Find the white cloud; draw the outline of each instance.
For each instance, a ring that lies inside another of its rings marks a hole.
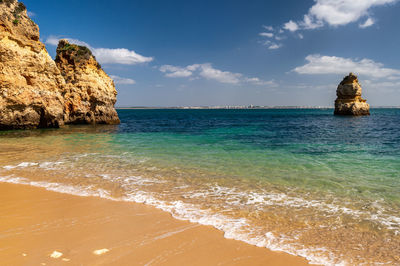
[[[103,63],[132,65],[136,64],[149,62],[153,61],[153,57],[146,57],[138,54],[134,51],[123,48],[116,49],[100,48],[95,48],[91,50],[95,56],[100,63]]]
[[[60,38],[54,36],[50,36],[46,39],[45,43],[53,46],[57,46],[59,42]]]
[[[303,21],[299,23],[303,29],[314,29],[319,28],[323,26],[323,22],[318,20],[314,20],[316,19],[310,15],[306,14],[308,15],[304,15],[304,17]]]
[[[268,46],[268,49],[273,50],[274,50],[278,49],[282,47],[282,44],[277,43],[270,40],[266,40],[262,41],[263,45]],[[273,38],[278,41],[279,41],[285,38],[284,36],[275,36],[275,34],[274,33],[266,32],[262,32],[258,34],[260,35],[260,36],[268,38]],[[263,26],[264,28],[267,26]]]
[[[370,9],[374,7],[396,3],[399,0],[315,0],[314,4],[304,16],[303,20],[296,23],[291,20],[288,23],[284,24],[284,28],[293,32],[300,29],[314,29],[322,27],[325,25],[334,26],[341,26],[358,21],[362,18],[370,15]],[[370,17],[362,24],[360,24],[360,28],[365,28],[374,24],[374,20]]]
[[[164,75],[167,77],[188,77],[192,75],[192,71],[186,68],[183,68],[170,65],[164,65],[160,67],[160,71],[167,74]]]
[[[360,28],[366,28],[372,26],[375,22],[372,18],[368,18],[364,23],[360,24],[359,25]]]
[[[281,26],[273,28],[269,26],[262,26],[266,29],[270,30],[270,33],[273,34],[278,41],[280,37],[276,37],[279,34],[284,34],[285,30],[292,33],[302,30],[311,30],[321,28],[325,26],[339,27],[352,23],[359,22],[359,27],[363,29],[371,26],[375,24],[375,19],[371,15],[371,9],[378,6],[385,6],[399,2],[400,0],[314,0],[314,4],[309,9],[302,19],[298,20],[290,20]],[[297,35],[301,40],[303,35]],[[265,35],[264,37],[270,37]]]
[[[362,17],[368,15],[369,9],[375,6],[385,5],[387,4],[394,3],[398,0],[339,0],[341,1],[333,0],[316,0],[316,3],[311,7],[309,11],[309,15],[313,17],[318,21],[325,22],[329,25],[334,26],[346,25],[347,24],[358,21]]]
[[[291,20],[290,21],[284,24],[283,28],[289,31],[294,32],[298,30],[299,28],[299,27],[296,22],[295,22]]]
[[[259,33],[260,36],[265,37],[271,38],[275,35],[272,33],[267,32],[266,32]]]
[[[266,25],[262,26],[267,30],[269,31],[273,31],[275,29],[271,26],[264,26]]]
[[[309,62],[301,67],[297,67],[292,71],[294,71],[300,74],[339,74],[343,75],[352,72],[374,78],[400,79],[400,70],[397,69],[385,68],[383,64],[374,61],[369,59],[356,60],[349,58],[345,58],[333,56],[310,55],[305,58]]]
[[[268,46],[272,44],[272,41],[268,40],[264,41],[261,43],[266,46]]]
[[[221,83],[238,84],[242,75],[238,73],[232,73],[227,71],[223,71],[213,68],[211,64],[207,63],[208,64],[204,64],[200,65],[200,76],[205,77],[203,78],[215,80]]]
[[[135,51],[122,48],[113,49],[105,48],[95,48],[91,46],[87,43],[76,39],[66,38],[71,43],[88,47],[96,57],[100,64],[117,64],[132,65],[149,62],[153,61],[153,57],[146,57],[136,53]],[[50,45],[57,46],[59,41],[61,38],[54,36],[49,36],[45,42],[45,43]]]
[[[33,17],[37,16],[36,15],[35,13],[31,11],[27,11],[27,15],[32,18]]]
[[[278,85],[274,80],[266,81],[260,79],[256,77],[254,78],[246,78],[245,81],[252,84],[257,85],[266,85],[272,87],[277,87]]]
[[[133,79],[125,78],[120,77],[115,75],[110,75],[110,77],[114,80],[115,84],[130,85],[132,85],[136,83]]]
[[[203,64],[195,64],[189,65],[185,67],[181,67],[169,65],[165,65],[161,66],[159,70],[164,73],[166,77],[173,78],[183,78],[187,77],[191,80],[199,79],[197,78],[201,77],[210,80],[218,81],[219,83],[232,84],[248,83],[256,85],[265,85],[272,86],[276,84],[275,82],[271,81],[264,81],[258,78],[249,78],[239,73],[234,73],[227,71],[223,71],[215,68],[209,63],[205,63]]]
[[[268,49],[273,50],[275,50],[280,48],[283,46],[280,44],[272,43],[268,48]]]

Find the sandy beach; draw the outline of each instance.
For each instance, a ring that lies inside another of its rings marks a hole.
[[[174,219],[169,214],[155,208],[140,204],[113,201],[92,197],[82,197],[48,191],[28,186],[0,183],[0,229],[0,260],[2,265],[141,265],[307,265],[306,260],[283,253],[269,251],[268,249],[255,247],[238,241],[225,239],[223,233],[213,228]]]

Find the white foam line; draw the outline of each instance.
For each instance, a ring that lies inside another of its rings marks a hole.
[[[1,177],[0,175],[0,182],[17,184],[34,186],[35,187],[45,188],[46,190],[56,192],[74,195],[77,196],[89,197],[91,196],[103,198],[116,201],[118,200],[109,196],[109,192],[102,189],[98,189],[93,191],[89,189],[91,187],[85,188],[69,185],[63,185],[58,183],[54,183],[41,181],[31,181],[25,178],[16,177],[12,176],[7,176]]]
[[[272,193],[268,192],[262,193],[250,192],[250,193],[238,191],[234,188],[227,188],[216,185],[207,190],[200,190],[196,192],[192,192],[182,195],[186,198],[201,198],[218,197],[223,194],[227,197],[226,202],[228,204],[236,205],[254,205],[258,207],[267,206],[275,206],[303,208],[311,208],[337,215],[340,214],[346,214],[356,218],[360,218],[379,223],[383,225],[390,230],[394,230],[395,235],[396,234],[400,233],[399,229],[400,227],[400,217],[399,217],[378,212],[378,214],[356,210],[350,208],[329,203],[322,202],[315,200],[307,200],[297,197],[292,197],[282,193]],[[375,204],[379,208],[383,209],[376,201]],[[243,199],[247,199],[246,204],[243,204]]]
[[[30,166],[34,166],[38,165],[38,163],[28,162],[23,162],[17,165],[8,165],[3,167],[4,169],[9,170],[17,168],[25,168]]]
[[[35,162],[23,162],[17,165],[9,165],[3,166],[3,169],[9,170],[16,169],[21,169],[34,166],[38,166],[40,168],[47,170],[52,170],[57,169],[54,167],[64,163],[64,162],[59,161],[61,162],[43,162],[39,163]]]

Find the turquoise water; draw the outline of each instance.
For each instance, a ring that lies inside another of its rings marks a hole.
[[[373,109],[370,117],[336,117],[331,109],[274,109],[270,110],[118,110],[122,124],[118,126],[73,126],[55,130],[13,131],[0,133],[0,181],[28,184],[66,193],[97,196],[121,200],[141,202],[155,206],[171,213],[174,217],[213,226],[225,232],[225,236],[252,244],[303,256],[314,263],[331,264],[375,264],[379,263],[400,264],[400,155],[400,109]]]

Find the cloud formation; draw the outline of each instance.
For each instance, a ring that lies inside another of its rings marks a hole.
[[[273,31],[275,29],[271,26],[268,26],[264,25],[263,28],[269,31]]]
[[[135,80],[128,78],[124,78],[114,75],[110,75],[110,79],[111,78],[113,79],[115,84],[130,85],[132,85],[136,83]]]
[[[275,35],[274,34],[269,32],[262,32],[258,34],[261,36],[271,38]]]
[[[122,48],[115,49],[103,48],[95,48],[85,42],[76,39],[66,38],[71,43],[88,47],[96,57],[100,64],[115,64],[132,65],[149,62],[153,61],[153,57],[146,57],[136,53],[135,51]],[[49,36],[45,42],[45,43],[50,45],[57,46],[60,39],[64,39],[54,36]]]
[[[357,74],[364,75],[376,79],[380,78],[384,78],[392,80],[396,79],[400,79],[400,70],[397,69],[385,68],[383,64],[374,61],[370,59],[365,59],[357,60],[349,58],[345,58],[333,56],[310,55],[305,58],[307,62],[305,65],[298,67],[292,70],[300,74],[346,74],[350,72],[353,72]]]
[[[294,22],[291,19],[290,21],[284,24],[283,29],[293,32],[297,31],[299,28],[298,24]]]
[[[364,29],[370,27],[375,24],[375,19],[371,17],[371,13],[370,10],[374,7],[387,5],[396,3],[400,0],[314,0],[314,5],[311,6],[306,15],[303,15],[303,20],[290,20],[279,27],[265,26],[262,27],[270,32],[259,32],[259,36],[267,38],[274,38],[277,42],[275,43],[268,40],[261,42],[271,50],[277,49],[283,46],[279,41],[287,37],[287,33],[297,33],[292,35],[296,38],[302,39],[305,37],[298,31],[311,30],[321,28],[325,26],[337,27],[346,25],[350,23],[354,23],[359,21],[359,28]]]
[[[302,29],[314,29],[322,27],[325,25],[334,26],[343,26],[358,21],[362,18],[367,17],[366,21],[360,25],[361,28],[365,28],[374,24],[374,20],[370,16],[370,9],[373,7],[392,4],[399,0],[314,0],[315,3],[304,16],[302,21],[294,22],[291,20],[284,25],[283,28],[292,32]]]
[[[189,65],[185,67],[181,67],[169,65],[165,65],[161,66],[159,70],[163,73],[165,73],[165,76],[171,78],[182,78],[187,77],[195,79],[200,77],[204,78],[208,80],[213,80],[221,83],[228,84],[235,84],[235,85],[243,83],[258,85],[276,86],[276,83],[273,81],[264,81],[256,77],[252,78],[246,77],[239,73],[234,73],[227,71],[223,71],[215,68],[209,63],[205,63],[203,64],[197,64]]]
[[[372,26],[375,22],[372,18],[368,18],[364,23],[359,24],[359,27],[362,28],[366,28]]]
[[[117,64],[132,65],[149,62],[153,61],[153,57],[146,57],[136,53],[135,51],[130,50],[123,48],[116,49],[102,48],[92,48],[91,50],[96,57],[99,62],[103,64]]]
[[[269,45],[268,49],[273,50],[281,48],[283,46],[281,44],[271,43],[273,44]]]
[[[185,68],[178,67],[170,65],[164,65],[160,67],[160,71],[167,74],[164,75],[167,77],[177,78],[180,77],[188,77],[192,75],[193,73],[189,69]]]

